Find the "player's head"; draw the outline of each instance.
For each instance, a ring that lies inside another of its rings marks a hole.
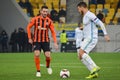
[[[62,30],[62,33],[65,33],[65,30]]]
[[[83,11],[87,8],[87,4],[85,2],[80,2],[77,6],[78,10],[82,15],[83,13]]]
[[[48,13],[48,7],[46,6],[42,6],[41,9],[40,13],[44,18],[47,17]]]

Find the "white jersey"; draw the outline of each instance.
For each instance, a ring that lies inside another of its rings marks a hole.
[[[98,38],[98,28],[95,26],[97,25],[101,27],[105,36],[107,33],[104,25],[94,14],[89,11],[84,15],[83,20],[83,30],[84,38],[90,38],[88,39]]]
[[[79,27],[75,29],[75,36],[76,44],[76,48],[78,48],[82,45],[81,44],[83,38],[83,36],[82,29],[81,31]]]
[[[81,49],[85,51],[87,53],[88,53],[96,46],[98,39],[98,29],[96,25],[100,26],[103,31],[104,35],[108,34],[107,33],[104,25],[94,14],[89,11],[83,16],[83,37],[84,39],[81,44]]]

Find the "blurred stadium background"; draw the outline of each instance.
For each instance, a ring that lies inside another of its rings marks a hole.
[[[26,27],[31,18],[38,15],[39,14],[39,10],[42,5],[47,5],[49,8],[49,16],[51,16],[50,13],[53,7],[57,12],[58,16],[61,9],[61,7],[65,10],[66,14],[63,16],[57,18],[57,20],[53,20],[57,36],[59,46],[59,50],[57,51],[53,49],[52,50],[52,59],[53,75],[47,75],[47,73],[44,64],[45,66],[45,59],[44,54],[41,54],[41,64],[42,76],[40,80],[64,80],[59,77],[59,73],[61,69],[66,68],[71,71],[71,77],[66,80],[85,80],[86,75],[89,73],[83,64],[77,58],[76,50],[75,45],[75,41],[74,37],[75,33],[74,31],[77,26],[78,28],[78,23],[81,23],[81,16],[78,12],[76,6],[80,1],[84,1],[88,4],[90,11],[91,11],[97,15],[99,11],[100,10],[101,10],[103,15],[104,15],[104,23],[106,26],[107,31],[110,36],[111,40],[109,43],[106,43],[103,37],[103,33],[99,27],[98,33],[99,31],[99,40],[97,46],[95,47],[90,55],[101,68],[101,70],[99,74],[100,76],[96,79],[93,80],[120,80],[120,75],[119,77],[120,71],[120,54],[116,54],[116,53],[120,53],[120,0],[29,0],[31,6],[27,4],[27,7],[24,6],[25,0],[0,0],[0,80],[38,80],[39,78],[35,78],[35,67],[33,57],[32,50],[28,50],[28,45],[26,44],[24,45],[25,49],[25,51],[23,51],[19,52],[19,48],[17,44],[17,51],[13,52],[17,54],[13,54],[12,50],[12,46],[10,45],[11,35],[14,31],[15,29],[18,30],[23,30],[26,34]],[[61,46],[59,38],[60,38],[60,34],[62,30],[66,30],[68,37],[67,47],[66,50],[68,52],[64,52],[61,54],[60,50],[60,46]],[[7,47],[5,51],[4,52],[2,48],[1,35],[2,31],[6,31],[7,35],[8,35],[7,42]],[[53,46],[53,42],[51,38],[51,49]],[[27,41],[27,39],[23,37],[22,41]],[[28,7],[29,8],[31,7],[31,11],[28,11]],[[20,1],[24,2],[20,4]],[[22,52],[23,54],[20,53]]]
[[[23,3],[27,0],[1,0],[0,3],[0,33],[4,30],[7,32],[8,36],[8,43],[7,41],[8,47],[8,51],[6,52],[11,52],[11,46],[9,45],[11,34],[15,29],[17,29],[21,28],[25,30],[26,33],[26,27],[31,18],[38,15],[39,14],[39,10],[42,5],[47,5],[49,8],[49,16],[51,16],[51,14],[50,13],[53,7],[57,11],[57,15],[59,15],[59,11],[60,11],[62,7],[65,10],[66,14],[66,15],[60,17],[59,16],[57,22],[55,19],[54,23],[55,29],[57,33],[57,37],[59,46],[60,46],[59,40],[59,36],[61,32],[63,29],[66,30],[68,36],[68,40],[69,40],[67,44],[67,52],[76,52],[75,46],[74,33],[75,28],[78,26],[78,23],[81,23],[81,16],[77,11],[76,5],[81,1],[85,1],[88,5],[90,10],[91,11],[97,15],[99,11],[100,10],[101,10],[104,16],[104,23],[106,26],[108,33],[110,36],[111,40],[109,43],[105,43],[105,41],[103,37],[101,29],[99,29],[99,41],[93,52],[120,52],[120,14],[120,0],[97,0],[102,2],[95,2],[95,0],[28,0],[31,5],[31,10],[33,12],[28,11],[27,7],[21,6],[19,2],[22,1]],[[54,52],[60,52],[58,51],[60,50],[56,51],[53,49],[51,50]],[[0,52],[2,52],[2,49],[0,44]],[[51,48],[53,42],[51,40]],[[30,7],[30,6],[28,7],[29,9]]]

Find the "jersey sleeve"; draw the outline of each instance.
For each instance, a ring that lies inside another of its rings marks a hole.
[[[51,31],[54,42],[55,43],[57,43],[56,33],[55,32],[54,25],[52,21],[50,21],[50,31]]]
[[[32,18],[30,22],[27,26],[27,28],[28,38],[31,39],[32,38],[31,35],[31,29],[35,23],[35,18]]]
[[[104,35],[107,35],[107,32],[105,26],[102,21],[98,19],[95,15],[96,14],[90,13],[89,17],[91,21],[93,21],[96,25],[100,26],[103,31]]]

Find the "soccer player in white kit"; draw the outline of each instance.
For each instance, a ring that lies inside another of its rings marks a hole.
[[[90,51],[96,46],[98,39],[98,29],[96,25],[100,26],[103,31],[105,40],[108,41],[110,41],[110,39],[107,33],[104,25],[94,14],[95,13],[90,12],[87,7],[87,4],[85,2],[81,2],[77,5],[78,11],[82,16],[83,14],[83,36],[84,40],[82,41],[80,50],[79,51],[79,57],[83,64],[87,67],[90,72],[90,75],[87,77],[85,78],[89,79],[98,77],[98,72],[100,69],[100,67],[98,67],[88,54],[89,54]]]
[[[79,57],[79,52],[83,38],[83,31],[82,33],[83,28],[80,23],[79,25],[78,23],[78,26],[75,30],[75,34],[76,46],[78,55]]]

